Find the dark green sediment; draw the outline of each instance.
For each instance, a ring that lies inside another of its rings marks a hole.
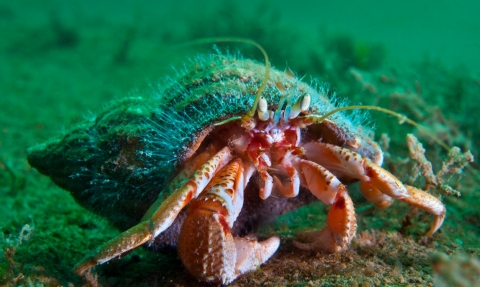
[[[70,195],[28,165],[26,149],[77,129],[76,139],[84,141],[86,150],[70,151],[84,154],[88,150],[91,158],[68,165],[56,173],[74,177],[79,168],[99,158],[112,159],[90,143],[92,137],[118,154],[121,150],[138,144],[128,133],[139,135],[137,128],[150,123],[134,109],[125,113],[123,130],[107,130],[98,135],[91,127],[95,117],[103,115],[106,122],[113,109],[105,105],[129,97],[123,105],[151,108],[158,80],[168,74],[173,78],[186,71],[171,73],[171,66],[180,67],[199,54],[212,54],[211,45],[173,51],[168,48],[195,39],[214,36],[239,36],[252,38],[260,43],[269,54],[273,66],[282,71],[287,64],[305,82],[310,82],[310,76],[322,83],[327,81],[340,99],[347,98],[350,104],[376,105],[397,111],[426,126],[450,146],[459,146],[479,157],[480,133],[475,115],[479,109],[480,80],[478,71],[472,71],[458,63],[447,63],[427,54],[423,60],[399,61],[391,49],[350,33],[333,33],[336,23],[329,23],[330,30],[318,29],[319,23],[301,27],[289,21],[288,9],[271,10],[272,2],[258,7],[248,7],[248,13],[235,13],[242,10],[232,4],[206,11],[194,5],[195,15],[186,15],[176,7],[172,7],[172,18],[158,16],[151,3],[129,10],[120,4],[117,8],[99,1],[86,10],[67,2],[45,1],[41,6],[34,1],[0,3],[0,159],[0,250],[0,285],[81,285],[86,283],[72,272],[73,266],[91,250],[119,233],[110,223],[79,205]],[[359,232],[350,249],[346,253],[331,255],[306,253],[295,249],[290,242],[301,231],[323,228],[328,207],[318,203],[281,218],[262,230],[265,234],[278,233],[282,236],[282,247],[274,257],[257,271],[240,278],[234,285],[301,286],[431,286],[435,277],[445,280],[458,280],[458,266],[464,266],[467,278],[479,278],[472,267],[480,254],[480,227],[478,165],[474,163],[460,174],[455,174],[448,183],[463,193],[461,198],[441,196],[447,208],[447,219],[440,230],[427,244],[419,241],[431,222],[431,216],[397,201],[389,209],[358,215]],[[140,249],[123,259],[97,268],[98,282],[105,286],[128,285],[187,286],[193,282],[173,252],[165,255]],[[414,131],[423,144],[436,173],[447,156],[442,149],[430,143],[428,138],[393,118],[372,112],[367,126],[374,126],[375,138],[388,148],[385,166],[404,182],[423,188],[425,182],[421,176],[413,180],[412,173],[415,162],[409,158],[405,135]],[[217,44],[222,52],[239,50],[244,57],[262,61],[260,53],[244,44]],[[125,168],[109,174],[111,180],[128,175],[132,185],[142,181],[141,173],[131,173]],[[359,213],[370,207],[352,184],[349,189]],[[136,217],[144,207],[136,198],[125,204]],[[92,188],[87,182],[69,177],[71,188]],[[158,185],[150,184],[154,192],[135,195],[154,197],[164,184],[158,176]],[[449,266],[450,274],[434,273],[435,264]],[[128,222],[123,214],[107,214],[113,220]],[[101,140],[117,134],[118,140],[113,144]],[[325,11],[325,7],[311,4],[311,11]],[[476,52],[455,50],[459,56]],[[380,140],[382,132],[387,134],[391,141]],[[435,251],[446,254],[430,257]],[[139,102],[137,96],[149,94]],[[125,167],[133,163],[126,160]]]

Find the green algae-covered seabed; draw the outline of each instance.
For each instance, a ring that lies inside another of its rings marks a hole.
[[[288,66],[309,83],[311,77],[330,84],[331,89],[354,104],[375,105],[399,112],[424,125],[448,146],[456,146],[478,158],[480,135],[476,114],[480,108],[480,43],[475,38],[480,29],[468,16],[478,5],[449,7],[442,1],[427,1],[421,5],[387,7],[369,0],[363,10],[353,7],[348,11],[348,1],[325,7],[314,1],[301,7],[267,2],[247,7],[240,1],[236,4],[185,2],[179,7],[171,3],[88,1],[25,1],[0,2],[0,248],[0,286],[85,286],[98,284],[104,286],[204,286],[185,271],[175,252],[160,254],[139,249],[123,258],[98,267],[85,280],[72,272],[73,266],[91,250],[120,233],[109,222],[77,204],[70,195],[27,164],[26,149],[64,134],[74,125],[93,117],[110,101],[133,95],[145,94],[189,59],[201,54],[217,53],[212,44],[180,48],[176,45],[200,38],[219,36],[246,37],[259,42],[269,54],[272,65],[281,70]],[[374,127],[375,137],[385,151],[385,167],[404,182],[422,188],[426,185],[419,162],[411,157],[405,136],[411,132],[424,144],[426,158],[433,164],[433,171],[445,185],[461,192],[462,196],[447,195],[447,188],[430,188],[429,192],[442,199],[447,209],[447,217],[441,229],[428,241],[421,240],[432,219],[430,215],[397,201],[387,210],[369,212],[370,207],[353,184],[350,189],[358,214],[358,232],[350,248],[343,253],[330,255],[299,251],[291,242],[300,232],[324,228],[328,207],[318,203],[282,217],[262,228],[260,235],[280,234],[282,241],[280,249],[265,265],[231,283],[240,286],[480,286],[480,198],[478,165],[475,161],[457,173],[438,174],[452,157],[423,133],[388,116],[371,112],[368,126]],[[244,44],[224,43],[217,45],[221,53],[238,53],[261,62],[263,58],[257,50]],[[452,171],[466,160],[457,154],[458,161],[442,170]],[[402,34],[402,25],[419,27]],[[456,36],[444,44],[442,34]],[[398,11],[388,17],[367,18]],[[332,19],[339,17],[338,28]],[[437,25],[438,18],[448,19]]]

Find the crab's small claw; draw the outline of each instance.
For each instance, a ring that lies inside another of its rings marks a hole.
[[[273,187],[273,183],[274,181],[272,177],[266,170],[263,170],[259,172],[259,173],[264,183],[263,187],[259,189],[259,195],[261,199],[267,199],[271,195]]]
[[[293,166],[287,166],[286,168],[287,174],[289,177],[289,183],[285,186],[283,186],[283,185],[279,178],[275,176],[273,178],[277,189],[283,196],[288,197],[294,197],[298,195],[300,186],[300,180],[298,172]]]

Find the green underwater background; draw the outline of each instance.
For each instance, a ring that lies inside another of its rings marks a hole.
[[[27,148],[64,135],[73,127],[96,116],[111,102],[129,96],[146,94],[191,59],[198,56],[230,51],[261,63],[264,57],[253,47],[239,43],[212,43],[200,45],[184,45],[194,40],[212,37],[241,37],[255,40],[268,52],[272,66],[282,71],[288,67],[309,83],[311,78],[328,83],[339,98],[346,98],[351,104],[374,105],[396,111],[423,125],[449,147],[458,146],[463,153],[449,154],[423,132],[392,117],[372,111],[369,120],[375,138],[385,151],[385,166],[403,182],[422,188],[429,182],[420,174],[424,165],[410,156],[406,135],[414,134],[426,149],[425,156],[444,185],[428,190],[446,204],[447,216],[441,229],[426,243],[422,238],[433,217],[398,201],[386,210],[370,212],[370,206],[353,185],[350,190],[358,215],[358,234],[348,251],[338,254],[316,254],[295,249],[291,241],[301,232],[321,229],[326,223],[327,206],[316,203],[284,216],[265,226],[259,231],[261,235],[279,234],[283,242],[278,252],[255,272],[248,273],[231,284],[238,286],[480,286],[480,213],[479,166],[477,162],[469,163],[469,150],[476,160],[480,151],[480,129],[477,116],[480,107],[480,23],[477,18],[480,5],[478,1],[361,1],[259,1],[250,3],[243,1],[66,1],[0,0],[0,286],[210,286],[198,281],[185,270],[175,252],[160,254],[139,248],[124,258],[97,267],[88,279],[73,274],[73,266],[89,252],[121,232],[105,219],[81,207],[67,191],[63,190],[27,164]],[[461,192],[461,196],[446,195],[453,190]]]

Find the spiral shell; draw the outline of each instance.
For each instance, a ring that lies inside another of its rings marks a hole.
[[[144,213],[161,192],[168,196],[167,185],[185,161],[193,155],[196,149],[219,124],[230,118],[246,114],[251,108],[265,73],[265,65],[232,56],[212,55],[195,59],[173,79],[168,80],[164,87],[147,95],[126,98],[113,102],[104,108],[95,119],[80,124],[62,137],[28,149],[28,160],[31,165],[52,179],[59,186],[70,191],[77,201],[87,208],[107,218],[121,229],[125,229],[137,223]],[[366,129],[360,125],[362,118],[352,119],[336,113],[322,124],[312,125],[309,129],[324,141],[347,147],[374,160],[380,156],[378,148],[366,135]],[[317,84],[311,86],[272,68],[268,82],[262,95],[272,110],[276,109],[283,94],[276,86],[280,83],[287,88],[288,100],[293,103],[304,94],[310,94],[312,101],[307,113],[322,115],[336,107],[328,93],[326,86]]]

